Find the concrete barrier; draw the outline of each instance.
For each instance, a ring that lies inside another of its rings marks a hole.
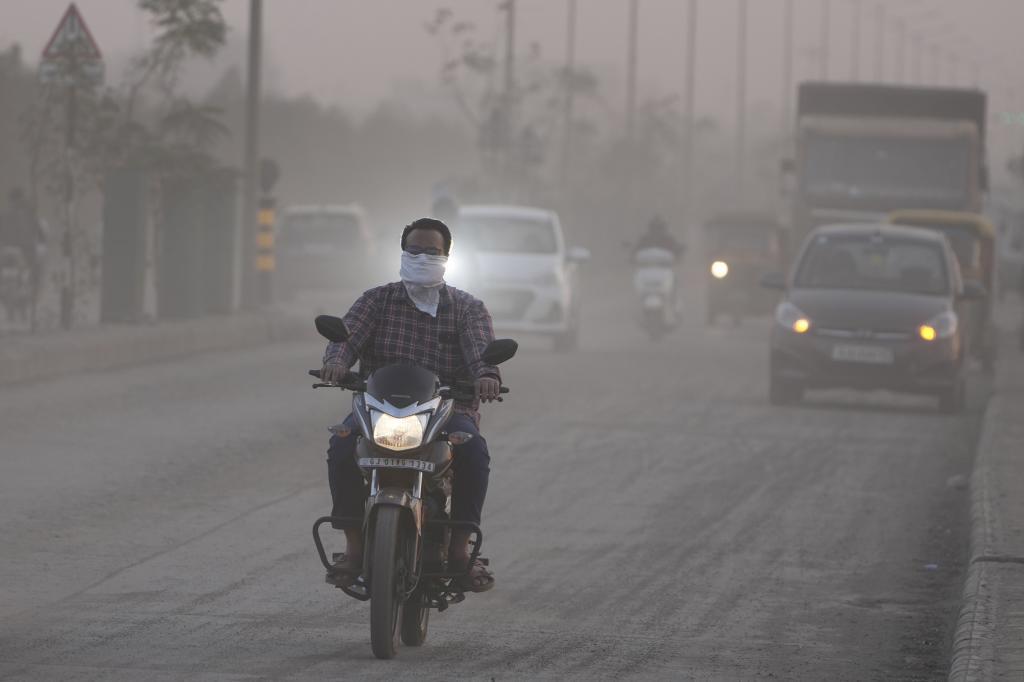
[[[0,340],[0,385],[39,380],[83,372],[101,371],[182,357],[197,353],[257,346],[278,341],[316,338],[310,316],[273,311],[164,322],[148,325],[106,325],[98,328],[59,333],[5,337]]]

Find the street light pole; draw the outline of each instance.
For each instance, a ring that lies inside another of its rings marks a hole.
[[[876,6],[875,52],[874,61],[874,80],[880,83],[884,81],[885,40],[885,34],[886,26],[884,5],[880,3]]]
[[[506,14],[506,45],[504,67],[504,95],[507,103],[511,102],[514,88],[515,68],[515,49],[516,11],[515,0],[506,0],[505,8]]]
[[[577,0],[567,0],[566,64],[564,74],[565,99],[564,106],[562,170],[562,182],[563,188],[567,185],[571,155],[573,131],[573,119],[575,76],[575,50],[577,11]]]
[[[785,0],[783,20],[783,41],[782,98],[782,130],[784,136],[788,136],[791,129],[792,103],[793,96],[792,89],[793,84],[794,22],[794,9],[793,0]]]
[[[830,45],[830,0],[821,0],[820,48],[821,50],[821,80],[827,80],[829,75]]]
[[[910,81],[915,84],[920,84],[922,76],[921,71],[921,65],[922,57],[921,53],[922,47],[922,40],[920,36],[915,35],[911,35],[909,40],[910,44],[911,57],[910,74]]]
[[[262,0],[250,0],[246,105],[242,220],[242,308],[250,310],[258,307],[256,263],[256,241],[257,181],[259,158],[260,96],[261,74]]]
[[[694,179],[695,127],[695,90],[697,23],[697,0],[689,0],[688,15],[686,34],[686,59],[684,109],[684,143],[683,147],[685,211],[691,220],[695,215],[692,205],[694,194],[692,187]]]
[[[737,63],[737,121],[736,144],[736,163],[735,174],[737,186],[737,195],[742,199],[743,195],[745,167],[746,121],[747,35],[748,0],[738,0]]]
[[[632,143],[634,134],[636,98],[637,56],[638,24],[638,16],[639,4],[638,0],[630,0],[629,11],[629,26],[627,68],[627,86],[626,119],[627,137]]]
[[[896,20],[896,48],[895,52],[896,58],[896,62],[895,81],[901,84],[906,82],[906,60],[907,44],[906,26],[903,19]]]
[[[852,81],[858,81],[860,77],[861,45],[861,32],[862,4],[861,0],[852,0],[852,19],[853,23],[851,39],[851,77]]]
[[[502,128],[501,133],[500,160],[501,166],[502,190],[506,194],[516,185],[513,134],[516,113],[515,56],[516,0],[506,0],[500,7],[506,12],[506,37],[504,68],[503,103],[500,119]]]

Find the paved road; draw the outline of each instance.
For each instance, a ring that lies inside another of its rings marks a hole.
[[[966,554],[966,488],[978,413],[953,418],[937,414],[928,400],[825,393],[801,407],[773,408],[766,404],[766,321],[686,331],[654,345],[610,316],[615,299],[588,315],[589,330],[582,352],[560,356],[531,345],[506,370],[513,397],[486,412],[484,425],[495,456],[484,528],[499,587],[432,619],[428,645],[387,663],[371,659],[367,608],[325,585],[309,536],[310,522],[328,509],[323,456],[327,424],[343,413],[336,396],[310,390],[304,374],[321,352],[318,343],[299,343],[0,390],[0,678],[45,680],[440,679],[622,678],[933,679],[944,676]]]

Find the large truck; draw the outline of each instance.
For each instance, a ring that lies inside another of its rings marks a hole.
[[[981,212],[987,185],[985,144],[986,98],[982,91],[966,89],[928,88],[856,83],[806,82],[799,85],[795,141],[795,158],[783,165],[790,172],[791,248],[797,247],[809,231],[818,225],[837,222],[884,221],[887,214],[897,209],[925,209]]]

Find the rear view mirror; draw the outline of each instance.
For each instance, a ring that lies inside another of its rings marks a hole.
[[[347,340],[349,335],[342,319],[334,316],[324,315],[320,315],[315,318],[315,325],[317,330],[322,336],[330,341],[339,343]]]
[[[975,280],[966,280],[963,284],[963,289],[962,298],[965,300],[982,300],[988,297],[988,293],[984,286],[979,282]]]
[[[568,250],[566,258],[569,262],[578,263],[584,263],[591,260],[591,253],[588,249],[581,247],[573,247]]]
[[[482,357],[485,364],[495,366],[505,362],[516,355],[518,348],[518,343],[511,339],[498,339],[491,342],[483,352]]]
[[[763,275],[760,281],[761,286],[768,289],[780,290],[785,290],[786,286],[785,278],[783,274],[778,272],[774,272]]]

